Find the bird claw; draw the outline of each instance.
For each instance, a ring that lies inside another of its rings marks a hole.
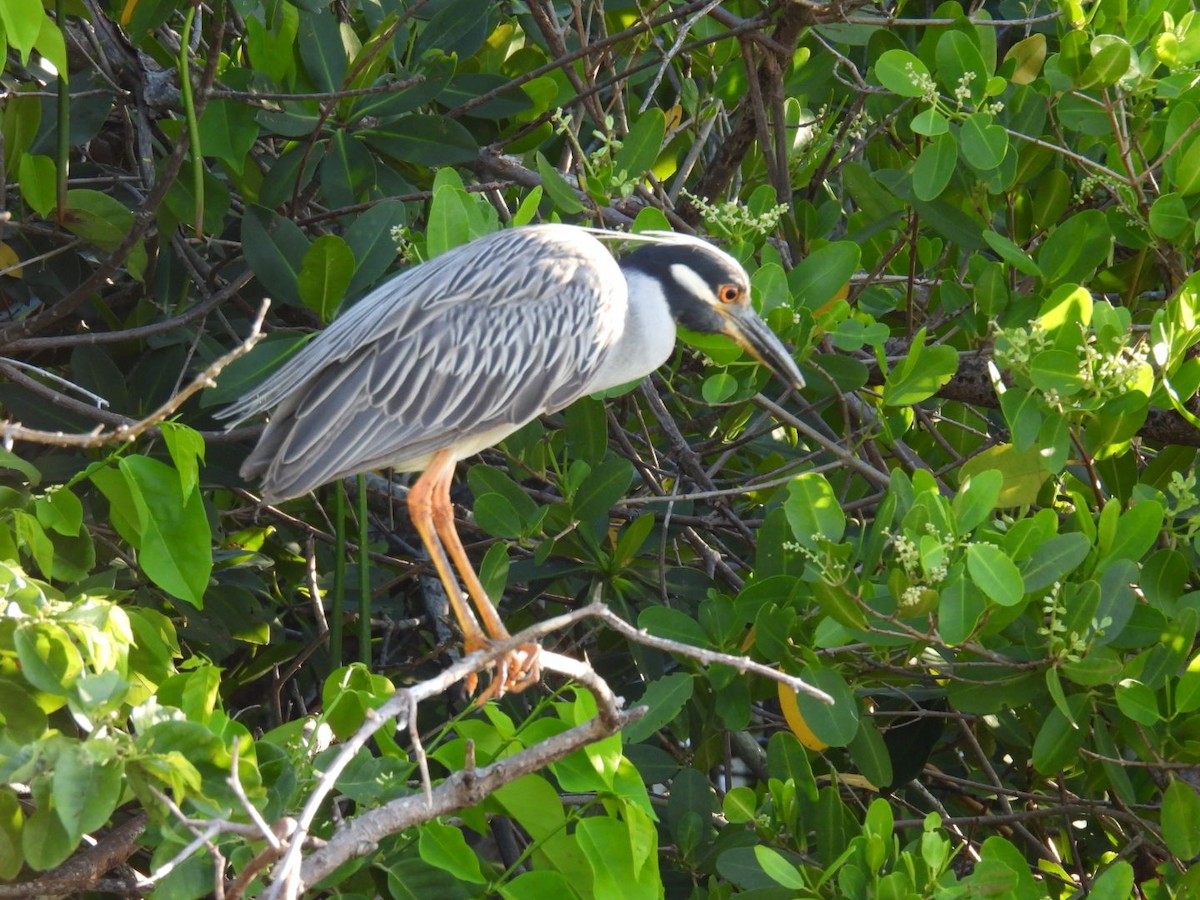
[[[541,674],[540,657],[541,647],[535,643],[523,644],[501,656],[496,662],[490,682],[476,698],[475,705],[482,706],[491,699],[499,699],[507,692],[518,693],[540,680]],[[468,695],[474,694],[478,685],[478,673],[471,673],[465,680],[465,687]],[[487,644],[481,641],[477,646],[468,646],[463,648],[468,652],[486,648]]]

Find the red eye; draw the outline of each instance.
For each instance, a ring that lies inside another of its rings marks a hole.
[[[720,301],[725,304],[730,304],[738,302],[742,299],[743,293],[741,288],[732,284],[726,284],[719,287],[717,294]]]

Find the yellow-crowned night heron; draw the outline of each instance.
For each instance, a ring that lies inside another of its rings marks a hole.
[[[272,413],[258,444],[240,469],[244,478],[261,477],[265,502],[297,496],[327,482],[377,467],[422,472],[407,496],[410,515],[442,581],[470,652],[509,636],[471,565],[455,529],[449,490],[456,462],[493,445],[539,415],[559,410],[583,396],[638,379],[662,365],[673,352],[676,323],[696,332],[726,334],[795,389],[805,383],[790,354],[751,307],[748,274],[732,257],[698,238],[663,234],[616,262],[593,231],[569,225],[545,224],[506,230],[480,238],[397,275],[358,302],[248,396],[222,413],[238,422],[266,410]],[[527,645],[501,664],[488,694],[521,689],[538,678],[537,647]],[[483,620],[483,629],[463,598],[451,568],[451,560]]]

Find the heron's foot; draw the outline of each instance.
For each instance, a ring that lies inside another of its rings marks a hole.
[[[541,648],[536,642],[520,645],[502,656],[496,661],[491,681],[476,698],[476,704],[480,706],[492,699],[498,699],[506,693],[518,693],[540,680],[541,674],[540,658]],[[482,638],[474,641],[468,640],[464,645],[464,651],[468,653],[487,648],[491,643]],[[468,694],[474,694],[478,684],[477,673],[471,673],[464,682]]]

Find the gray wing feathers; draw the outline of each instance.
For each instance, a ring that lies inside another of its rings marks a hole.
[[[401,466],[502,426],[518,426],[545,412],[559,409],[581,396],[621,332],[626,302],[624,277],[600,242],[567,226],[537,226],[502,232],[461,247],[400,276],[368,295],[248,397],[226,412],[239,420],[274,407],[272,418],[259,443],[242,467],[243,476],[263,475],[264,492],[271,498],[291,497],[348,474],[389,465]]]

